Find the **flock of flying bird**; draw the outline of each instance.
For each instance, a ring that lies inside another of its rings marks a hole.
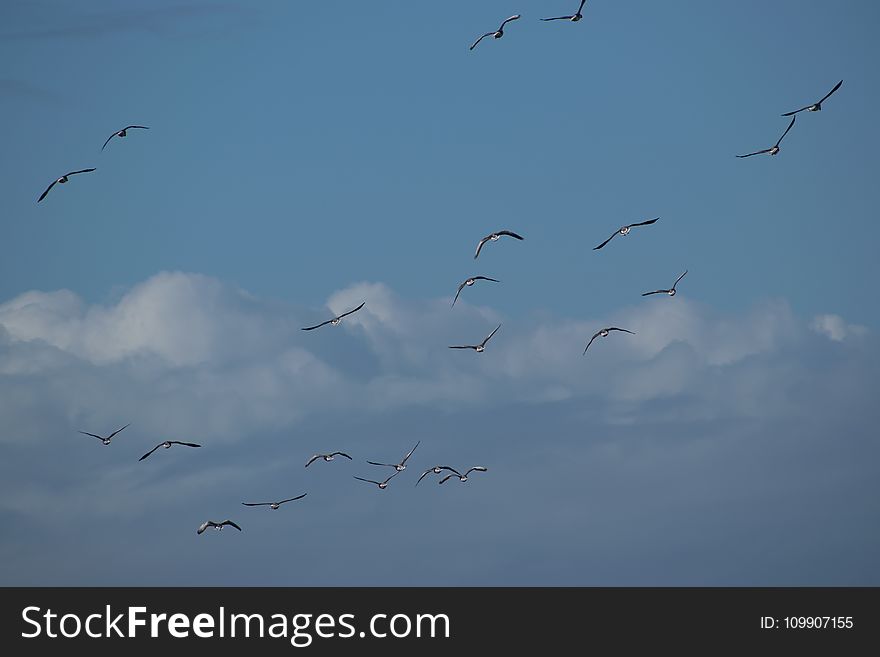
[[[780,150],[780,143],[792,128],[799,113],[820,111],[824,102],[842,86],[842,79],[820,101],[780,115],[784,117],[791,116],[791,120],[784,132],[772,147],[737,156],[742,159],[761,154],[776,155]],[[419,445],[420,441],[397,463],[366,461],[369,465],[394,468],[394,472],[383,480],[354,476],[356,480],[375,485],[381,490],[385,490],[391,480],[407,468],[407,462]],[[456,476],[461,482],[467,482],[471,472],[486,472],[487,468],[483,466],[474,466],[462,472],[455,468],[445,465],[436,465],[424,471],[416,482],[416,486],[429,474],[449,473],[438,480],[439,485]],[[485,244],[499,241],[503,236],[521,241],[525,238],[510,230],[500,230],[483,237],[478,243],[473,259],[478,258]],[[600,250],[616,237],[628,235],[633,228],[651,225],[659,221],[659,217],[622,226],[592,250]],[[303,327],[302,331],[311,331],[327,325],[339,325],[344,318],[362,309],[366,305],[365,301],[356,307],[332,318],[311,326]],[[482,34],[470,47],[471,51],[484,39],[490,36],[497,40],[504,36],[504,26],[521,18],[519,13],[504,20],[497,30]],[[95,171],[97,168],[86,168],[67,173],[53,181],[40,196],[36,202],[42,202],[55,185],[67,183],[71,176]],[[467,278],[459,284],[452,302],[453,308],[464,288],[473,286],[477,281],[501,282],[488,276],[476,275]],[[173,440],[164,440],[138,459],[142,462],[160,448],[169,449],[173,444],[198,449],[200,444]],[[249,507],[264,506],[276,511],[283,504],[305,498],[306,492],[294,497],[272,502],[241,502]],[[587,342],[584,355],[597,337],[608,337],[613,331],[635,335],[633,331],[621,327],[609,326],[598,330]],[[209,520],[198,527],[197,533],[201,534],[209,527],[220,531],[226,526],[231,526],[241,531],[241,527],[232,520],[227,519],[221,522]],[[487,344],[500,328],[500,324],[477,345],[451,345],[451,349],[471,349],[478,353],[484,352]],[[575,14],[539,19],[543,21],[567,20],[576,23],[583,18],[582,13],[586,0],[581,0]],[[352,461],[351,456],[343,452],[336,451],[325,454],[315,454],[305,463],[306,468],[319,458],[326,462],[333,461],[338,455]],[[644,292],[642,296],[661,294],[675,297],[677,284],[688,274],[687,268],[675,281],[671,288]],[[112,133],[102,145],[102,152],[114,137],[124,138],[131,129],[150,129],[146,126],[129,125]],[[79,433],[99,439],[104,445],[110,445],[113,438],[126,428],[128,424],[106,436],[83,431]]]

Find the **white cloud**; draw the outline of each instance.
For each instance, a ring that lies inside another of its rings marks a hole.
[[[867,327],[855,324],[847,324],[843,318],[834,314],[825,314],[814,317],[810,326],[816,332],[825,336],[834,341],[840,342],[851,336],[862,336],[868,333]]]

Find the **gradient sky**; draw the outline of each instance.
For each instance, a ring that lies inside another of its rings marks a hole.
[[[880,307],[876,301],[880,149],[876,2],[587,2],[581,23],[538,21],[575,10],[576,0],[380,2],[26,1],[0,3],[0,249],[0,584],[49,585],[507,585],[880,585],[880,447],[877,440]],[[845,84],[817,113],[801,113],[777,157],[733,157],[773,145],[788,123],[780,114],[820,99],[841,77]],[[408,469],[383,492],[351,479],[388,474],[364,461],[398,459],[420,440]],[[434,463],[490,468],[465,484],[415,480]],[[659,216],[661,221],[594,251],[619,225]],[[196,536],[201,521],[230,517],[246,530]],[[337,328],[299,331],[362,302],[367,306]],[[204,448],[161,450],[142,463],[137,458],[165,438],[200,442]],[[526,236],[489,245],[473,260],[478,238],[505,227]],[[35,201],[54,177],[87,166],[98,170],[54,188],[44,202]],[[466,289],[453,310],[449,306],[459,281],[475,273],[502,279]],[[472,40],[515,12],[524,17],[470,52]],[[501,323],[485,354],[452,351],[446,345],[478,342]],[[240,505],[301,494],[309,496],[273,512]],[[588,337],[607,324],[635,330],[597,342],[582,356]],[[312,453],[338,449],[356,458],[301,467]],[[106,433],[132,422],[108,448],[76,431]],[[669,285],[687,268],[677,297],[639,295]],[[106,145],[107,135],[129,123],[151,126]]]

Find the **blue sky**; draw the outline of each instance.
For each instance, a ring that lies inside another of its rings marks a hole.
[[[537,21],[576,9],[567,0],[428,3],[196,2],[5,2],[0,5],[0,180],[0,384],[5,437],[0,438],[0,584],[877,584],[880,547],[876,430],[880,311],[870,289],[879,276],[878,172],[876,4],[865,2],[587,2],[581,23]],[[412,466],[383,493],[350,478],[378,474],[363,461],[400,457],[419,439]],[[461,486],[411,485],[436,461],[490,467]],[[777,157],[734,158],[773,144],[788,123],[780,114],[818,100],[842,77],[844,85],[817,113],[801,113]],[[239,506],[242,499],[287,497],[307,491],[307,498],[271,514]],[[195,536],[197,524],[221,516],[239,520],[245,533]],[[204,449],[160,451],[140,464],[136,458],[166,437],[203,443]],[[366,300],[365,310],[336,328],[298,331]],[[637,336],[614,335],[581,354],[591,333],[610,323],[634,329]],[[659,216],[660,221],[593,251],[619,225]],[[499,322],[503,326],[484,354],[451,352],[446,345],[479,342]],[[356,461],[301,466],[314,451],[348,450]],[[507,227],[527,239],[489,244],[474,262],[478,238]],[[35,203],[43,188],[65,171],[94,166],[97,172],[75,178]],[[111,447],[92,444],[76,431],[107,432],[133,422]],[[524,17],[470,52],[472,40],[515,12]],[[502,279],[467,289],[450,310],[457,283],[476,273]],[[130,123],[149,128],[100,150],[109,133]],[[641,298],[640,293],[669,285],[687,268],[678,296]]]

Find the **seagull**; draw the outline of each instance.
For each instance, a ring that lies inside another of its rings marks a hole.
[[[83,173],[92,172],[96,170],[96,168],[88,168],[83,170],[73,171],[65,174],[51,183],[46,190],[42,193],[37,202],[42,201],[55,184],[63,184],[68,182],[70,176]]]
[[[388,464],[368,461],[369,464],[380,466],[394,467],[398,472],[403,471],[406,467],[406,462],[410,457],[420,443],[420,439],[416,444],[404,457],[400,463],[396,464]]]
[[[504,34],[503,29],[506,24],[511,21],[519,19],[521,16],[520,14],[516,14],[504,20],[500,26],[497,31],[489,32],[481,36],[470,46],[470,50],[473,50],[485,37],[492,36],[496,39],[502,38]]]
[[[655,294],[665,293],[671,296],[675,296],[676,292],[676,287],[678,283],[688,272],[687,270],[681,274],[670,289],[656,290],[657,291],[643,293],[642,296],[647,296]]]
[[[276,502],[254,503],[248,503],[242,502],[243,505],[248,506],[269,506],[273,510],[277,510],[279,506],[287,502],[294,501],[305,497],[307,494],[307,492],[293,498],[290,498]]]
[[[335,456],[339,455],[352,460],[352,459],[348,454],[338,451],[328,454],[317,454],[313,455],[305,465],[307,468],[311,463],[320,458],[327,462],[334,460]]]
[[[477,280],[485,280],[495,282],[501,282],[496,279],[491,278],[483,276],[477,276],[468,278],[458,286],[458,289],[452,304],[453,307],[462,290],[466,286],[473,286]]]
[[[109,436],[105,437],[95,434],[83,431],[79,431],[79,433],[97,438],[97,439],[101,440],[104,445],[110,445],[112,438],[130,425],[130,423],[126,425],[110,434]]]
[[[780,151],[779,144],[793,126],[797,116],[792,116],[791,122],[785,131],[773,147],[744,155],[737,155],[738,158],[744,158],[760,154],[776,155]]]
[[[467,470],[463,475],[457,471],[450,468],[454,473],[447,475],[441,479],[437,483],[442,484],[449,479],[456,476],[458,477],[460,482],[467,482],[469,473],[473,471],[486,472],[487,468],[483,466],[474,466]]]
[[[485,349],[486,344],[497,331],[500,328],[501,324],[500,324],[478,345],[465,345],[451,346],[448,348],[457,349],[474,349],[478,353],[482,353]]]
[[[625,236],[630,232],[631,228],[641,226],[654,224],[660,217],[641,222],[629,224],[620,228],[612,234],[613,235],[597,246],[592,249],[594,250],[598,250],[602,248],[618,234]]]
[[[150,456],[153,452],[162,447],[166,449],[170,448],[173,444],[181,445],[189,447],[197,448],[201,447],[201,445],[193,443],[177,441],[172,441],[166,440],[158,445],[148,452],[141,457],[140,457],[139,461],[143,460]]]
[[[220,523],[209,520],[203,523],[198,529],[196,534],[202,534],[208,527],[212,527],[218,531],[222,530],[225,525],[230,525],[241,531],[241,527],[234,522],[227,519]]]
[[[325,321],[317,325],[309,327],[302,328],[301,330],[308,331],[321,327],[328,324],[332,324],[334,326],[338,325],[344,317],[349,315],[361,309],[365,304],[363,301],[359,306],[336,317],[330,320]]]
[[[438,474],[445,470],[449,470],[454,471],[454,469],[449,466],[441,466],[437,465],[427,470],[421,475],[417,481],[416,486],[427,474],[431,473]]]
[[[803,111],[808,111],[812,112],[817,111],[821,111],[822,107],[821,106],[823,102],[839,89],[843,82],[841,79],[834,87],[834,88],[819,101],[813,104],[794,111],[783,114],[780,116],[791,116]]]
[[[131,129],[150,129],[146,126],[134,125],[129,125],[122,129],[111,134],[104,143],[101,150],[103,151],[106,146],[109,142],[114,136],[118,137],[123,138],[127,136],[127,131]]]
[[[387,486],[389,481],[398,474],[400,470],[396,471],[382,482],[362,478],[355,476],[354,478],[358,480],[370,483],[376,484],[380,490],[384,490]]]
[[[619,328],[615,327],[610,327],[602,329],[593,335],[591,339],[585,348],[584,353],[585,355],[587,350],[592,343],[596,337],[607,337],[611,331],[620,331],[632,334],[636,334],[635,333],[626,329]]]
[[[566,16],[562,16],[550,18],[543,18],[539,20],[545,21],[564,20],[568,20],[572,22],[576,22],[580,21],[583,17],[581,12],[585,4],[586,0],[581,0],[580,5],[577,11],[574,15]]]
[[[503,236],[509,236],[519,240],[523,240],[523,237],[511,231],[503,230],[491,234],[481,239],[478,244],[474,257],[476,260],[483,246],[488,241],[497,241]]]

